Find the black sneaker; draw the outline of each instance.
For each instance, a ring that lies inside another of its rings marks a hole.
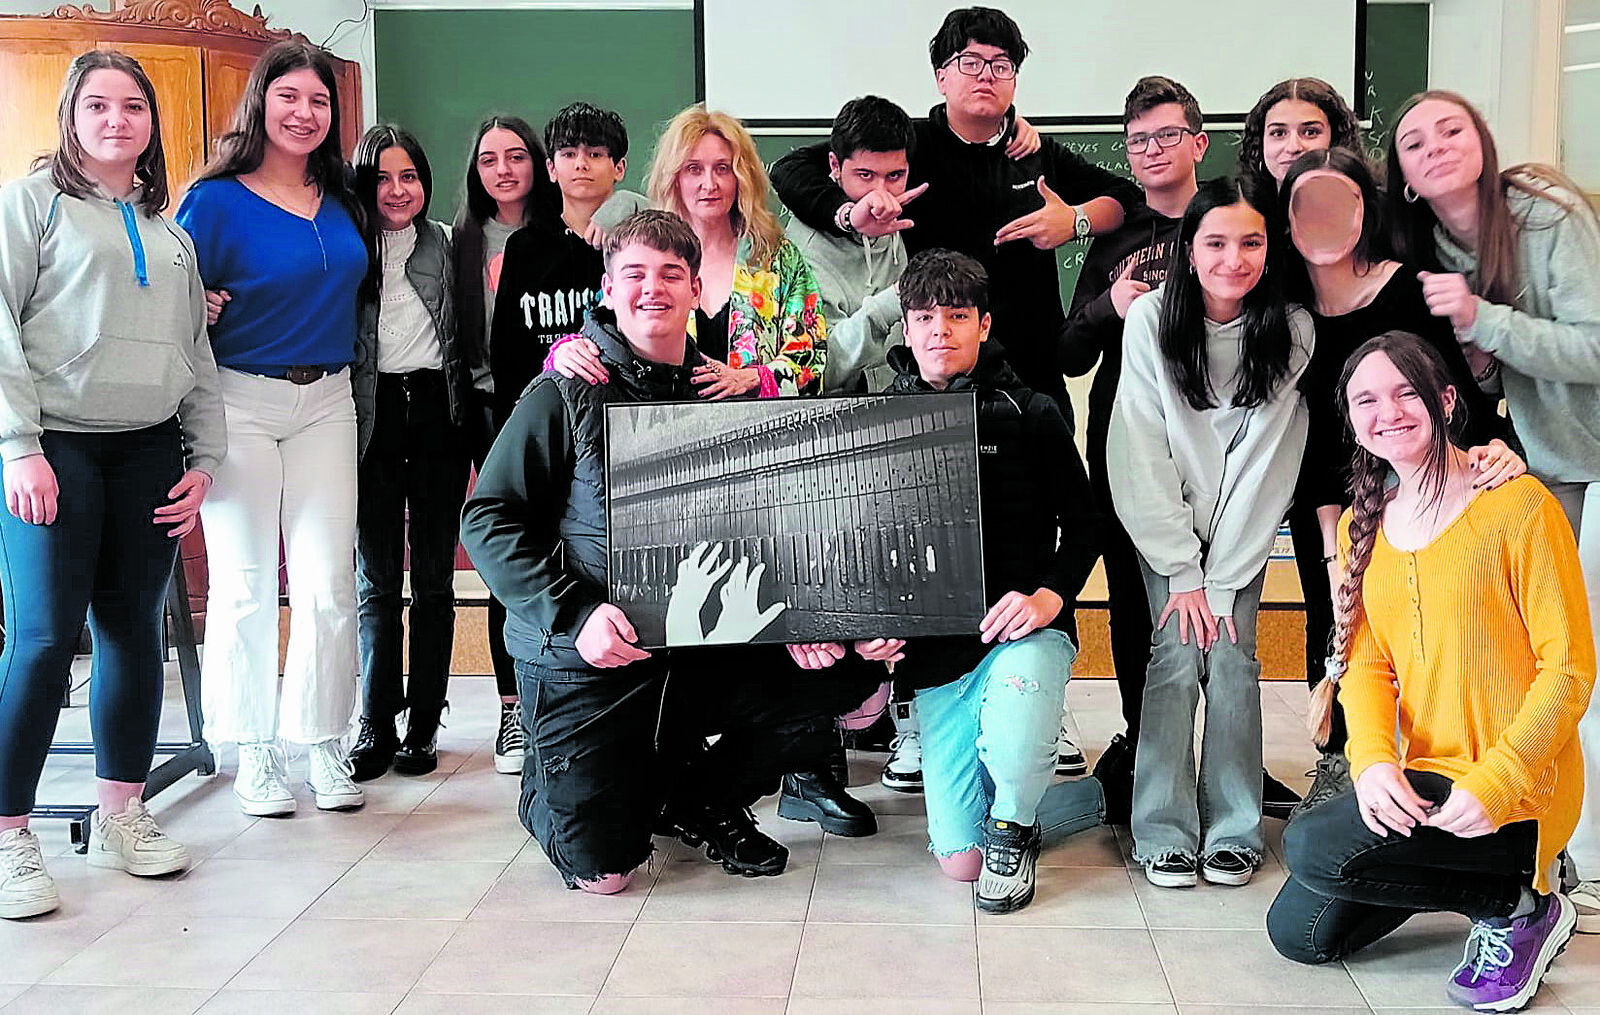
[[[1313,770],[1307,774],[1313,776],[1313,782],[1301,802],[1293,809],[1291,820],[1300,814],[1354,787],[1350,778],[1348,761],[1342,751],[1324,751],[1319,757]]]
[[[1207,882],[1220,885],[1241,886],[1249,883],[1258,865],[1247,853],[1240,850],[1224,848],[1216,851],[1207,857],[1202,867],[1202,874]]]
[[[1022,826],[1012,822],[988,819],[985,821],[984,864],[977,883],[976,904],[979,909],[991,913],[1009,913],[1027,906],[1035,896],[1036,868],[1041,849],[1042,835],[1038,825]]]
[[[500,721],[494,748],[494,766],[496,771],[503,774],[521,774],[527,741],[520,710],[520,702],[502,702]]]
[[[784,775],[777,810],[778,816],[792,820],[817,822],[825,832],[844,837],[861,837],[873,835],[878,830],[875,815],[870,806],[850,796],[836,774],[825,769]]]
[[[1105,823],[1127,825],[1131,817],[1131,804],[1134,777],[1135,745],[1133,740],[1122,734],[1116,734],[1111,740],[1094,767],[1092,775],[1102,783],[1106,804]]]
[[[1263,785],[1262,813],[1266,816],[1286,820],[1290,817],[1294,809],[1301,801],[1300,795],[1262,769]]]
[[[1168,854],[1144,862],[1145,873],[1148,881],[1153,885],[1172,888],[1193,886],[1197,884],[1197,864],[1193,857],[1181,854]]]
[[[347,756],[353,769],[351,778],[356,782],[369,781],[377,778],[388,772],[399,745],[399,739],[395,732],[393,719],[377,720],[363,714],[359,719],[359,729],[354,745]]]
[[[754,816],[747,807],[719,808],[704,806],[681,811],[675,810],[663,815],[662,823],[670,833],[692,849],[704,845],[707,859],[721,864],[726,872],[747,877],[774,876],[782,874],[790,851],[784,846],[760,831]]]

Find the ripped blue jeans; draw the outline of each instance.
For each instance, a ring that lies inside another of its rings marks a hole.
[[[917,691],[916,702],[921,731],[924,791],[931,851],[943,858],[984,843],[983,821],[991,817],[1024,825],[1038,824],[1047,836],[1068,834],[1103,822],[1104,794],[1094,779],[1052,785],[1064,692],[1077,651],[1066,633],[1046,628],[1017,641],[996,645],[973,671],[950,683]]]

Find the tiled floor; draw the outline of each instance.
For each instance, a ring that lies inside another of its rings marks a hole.
[[[776,879],[733,879],[692,851],[663,842],[653,870],[621,897],[599,898],[568,892],[515,820],[516,779],[493,772],[490,745],[496,708],[490,679],[453,680],[440,772],[423,780],[390,776],[368,785],[368,806],[355,814],[321,814],[301,792],[301,814],[289,820],[241,817],[230,795],[231,755],[217,779],[188,778],[154,801],[157,817],[195,854],[196,866],[183,877],[151,882],[85,867],[59,822],[38,822],[64,902],[58,913],[30,922],[0,922],[0,1004],[5,1012],[404,1013],[562,1013],[682,1015],[1202,1015],[1319,1015],[1448,1011],[1441,983],[1458,955],[1466,921],[1452,915],[1421,918],[1350,963],[1304,968],[1279,959],[1265,939],[1262,916],[1285,872],[1276,857],[1281,824],[1269,822],[1275,857],[1248,888],[1154,889],[1126,862],[1128,839],[1109,828],[1085,833],[1045,853],[1035,904],[1008,917],[976,916],[968,887],[944,881],[925,852],[920,797],[883,792],[875,783],[879,755],[855,758],[853,778],[880,813],[880,833],[864,840],[839,839],[774,817],[771,799],[758,811],[764,826],[793,850],[788,872]],[[1600,1015],[1600,937],[1579,937],[1556,965],[1536,1010]],[[1302,731],[1303,687],[1263,684],[1269,766],[1298,786],[1311,758]],[[1068,693],[1091,759],[1119,724],[1114,682],[1082,679]],[[52,760],[41,795],[54,803],[91,798],[87,759]],[[83,736],[87,719],[82,705],[63,714],[61,738]],[[168,730],[182,729],[175,687],[168,700]]]

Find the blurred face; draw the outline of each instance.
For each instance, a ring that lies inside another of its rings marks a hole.
[[[904,149],[891,152],[873,152],[859,150],[841,161],[830,151],[829,158],[832,175],[839,183],[849,200],[858,201],[874,191],[880,190],[897,197],[907,189],[908,161]]]
[[[1428,200],[1464,190],[1475,189],[1483,170],[1482,143],[1467,111],[1454,103],[1439,99],[1427,99],[1420,102],[1403,116],[1394,132],[1398,158],[1405,180],[1420,198]]]
[[[1360,447],[1391,464],[1417,467],[1425,461],[1433,438],[1432,422],[1423,398],[1383,351],[1368,354],[1353,373],[1346,392],[1351,429]],[[1455,390],[1448,386],[1442,394],[1446,417],[1454,408]]]
[[[616,313],[619,329],[641,355],[656,362],[681,363],[689,316],[699,304],[700,284],[684,260],[676,255],[656,250],[642,243],[633,243],[617,251],[610,259],[601,285],[608,304]]]
[[[299,68],[270,81],[266,94],[264,121],[268,143],[285,154],[304,159],[317,149],[327,137],[332,122],[332,102],[330,92],[311,68]]]
[[[574,145],[557,149],[547,161],[547,170],[560,189],[564,197],[581,201],[606,200],[625,174],[626,160],[613,160],[605,146]]]
[[[680,198],[690,220],[709,221],[730,216],[738,197],[738,183],[734,171],[732,146],[716,133],[707,133],[690,150],[677,175]]]
[[[382,226],[387,231],[399,231],[410,225],[421,212],[425,198],[425,192],[417,170],[409,154],[400,145],[392,145],[379,154],[376,202]]]
[[[73,121],[77,141],[92,164],[123,169],[131,168],[150,144],[152,137],[152,110],[135,80],[123,70],[97,69],[85,75],[74,104]]]
[[[1001,48],[970,41],[949,62],[934,71],[939,93],[944,96],[951,112],[966,118],[1000,120],[1013,103],[1016,85],[1016,77],[996,77],[992,64],[980,62],[1000,60],[1003,66],[1010,66],[1010,59]],[[962,63],[982,63],[975,75],[968,75],[960,70]]]
[[[1355,182],[1337,172],[1320,170],[1301,175],[1296,181],[1291,195],[1289,213],[1292,239],[1298,251],[1308,264],[1323,266],[1338,264],[1351,257],[1360,237],[1364,212],[1364,198]]]
[[[918,365],[921,377],[935,389],[944,389],[953,378],[971,372],[978,360],[980,345],[986,340],[991,324],[990,314],[980,314],[975,307],[955,307],[936,306],[926,309],[907,309],[905,316],[905,336]]]
[[[1208,147],[1208,139],[1204,132],[1191,133],[1181,105],[1175,103],[1163,103],[1128,121],[1124,135],[1129,140],[1127,155],[1129,166],[1136,180],[1147,190],[1158,190],[1186,186],[1194,180],[1196,165],[1201,161]],[[1160,147],[1163,134],[1169,139],[1173,131],[1182,131],[1181,138],[1171,147]]]
[[[498,126],[486,132],[480,141],[476,155],[476,166],[480,181],[489,195],[500,205],[519,204],[527,199],[533,185],[534,164],[527,144],[513,131]]]
[[[1318,106],[1300,99],[1284,99],[1274,104],[1266,114],[1262,144],[1264,166],[1270,175],[1280,186],[1294,160],[1307,151],[1331,148],[1331,129],[1327,116]]]
[[[1224,324],[1238,315],[1240,303],[1260,280],[1266,264],[1267,246],[1266,224],[1262,215],[1246,203],[1238,203],[1213,209],[1200,220],[1190,255],[1190,262],[1205,296],[1208,317]]]

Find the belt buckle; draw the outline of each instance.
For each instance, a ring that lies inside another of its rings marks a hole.
[[[319,380],[326,374],[326,370],[319,366],[291,366],[285,372],[284,378],[297,385],[307,385]]]

